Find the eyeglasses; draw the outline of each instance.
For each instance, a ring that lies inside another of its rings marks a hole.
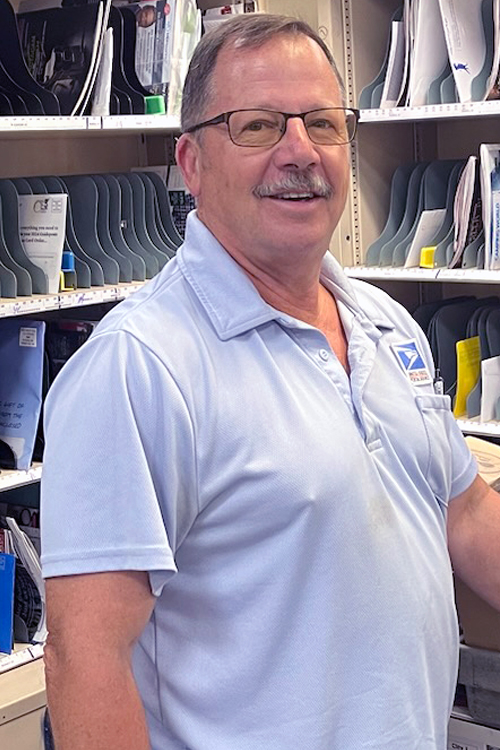
[[[351,108],[333,107],[331,108],[322,108],[302,113],[286,113],[262,109],[243,109],[223,113],[215,117],[187,128],[185,133],[191,133],[205,127],[226,123],[231,141],[236,145],[244,147],[270,147],[278,143],[285,133],[288,121],[292,118],[301,118],[310,139],[316,145],[322,145],[326,146],[347,144],[354,139],[359,117],[359,110]]]

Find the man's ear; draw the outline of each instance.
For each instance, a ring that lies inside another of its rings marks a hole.
[[[200,181],[201,157],[199,145],[196,139],[192,136],[188,134],[182,134],[177,142],[175,155],[177,163],[182,173],[186,185],[189,191],[195,198],[198,197],[200,190]]]

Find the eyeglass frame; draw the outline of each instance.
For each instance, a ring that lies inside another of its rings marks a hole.
[[[355,121],[352,135],[349,140],[335,144],[314,144],[317,145],[326,146],[330,145],[335,146],[347,145],[353,141],[356,135],[360,114],[360,110],[356,108],[343,107],[324,107],[300,113],[287,113],[264,108],[243,108],[222,113],[214,117],[185,129],[184,133],[189,134],[197,131],[205,127],[220,124],[226,124],[229,137],[234,145],[245,148],[270,148],[278,143],[283,137],[286,132],[288,121],[293,118],[300,118],[309,137],[312,143],[314,143],[311,138],[305,122],[305,117],[311,113],[334,110],[341,110],[351,112],[354,114]],[[265,112],[282,115],[285,119],[284,126],[280,136],[276,142],[267,146],[256,144],[252,145],[248,144],[240,144],[234,141],[231,132],[229,125],[229,120],[232,115],[239,112],[253,112]]]

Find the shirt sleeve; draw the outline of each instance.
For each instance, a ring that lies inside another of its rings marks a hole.
[[[116,570],[148,570],[153,593],[158,595],[168,578],[176,572],[175,551],[198,513],[194,440],[191,418],[180,390],[166,367],[152,352],[129,333],[113,331],[95,335],[70,359],[56,379],[46,400],[44,424],[46,442],[41,489],[42,565],[44,577]]]

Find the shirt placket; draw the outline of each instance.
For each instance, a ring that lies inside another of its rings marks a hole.
[[[355,316],[353,321],[349,340],[348,353],[348,358],[351,371],[350,380],[353,407],[364,433],[364,439],[368,449],[372,451],[381,447],[380,432],[378,423],[365,404],[363,396],[366,385],[374,366],[377,353],[378,342],[381,335],[379,330],[370,325],[370,331],[365,330],[364,322]]]
[[[359,422],[353,402],[349,377],[321,331],[304,323],[287,320],[282,320],[279,322],[285,325],[290,335],[296,343],[325,375],[332,384],[346,406],[361,432],[364,432]]]

